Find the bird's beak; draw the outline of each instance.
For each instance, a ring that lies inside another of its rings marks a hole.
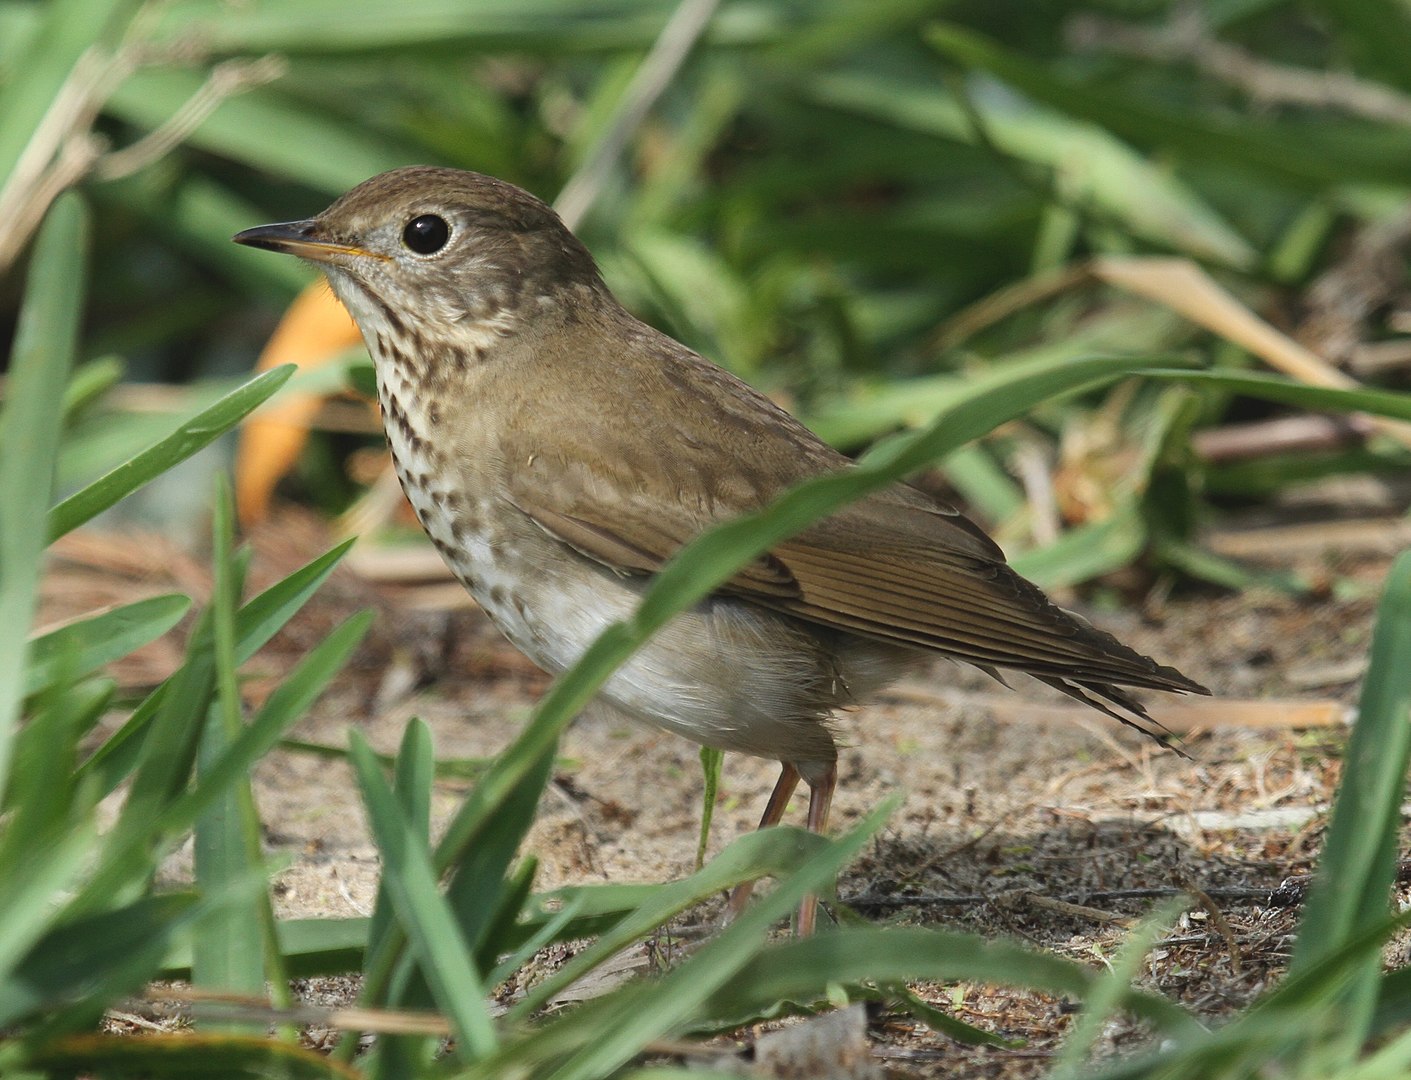
[[[359,247],[320,238],[316,235],[316,223],[313,219],[260,226],[240,232],[232,238],[235,243],[262,249],[291,254],[307,259],[324,262],[334,261],[337,256],[357,256],[380,257]]]

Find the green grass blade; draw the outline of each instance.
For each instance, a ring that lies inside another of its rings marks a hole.
[[[966,981],[1023,988],[1082,1000],[1091,993],[1098,976],[1087,966],[1013,942],[986,940],[975,935],[901,927],[848,930],[774,945],[746,964],[703,1003],[699,1015],[712,1018],[717,1025],[754,1017],[784,1001],[815,1001],[829,981],[846,982],[874,980],[880,983],[913,980]],[[1187,1011],[1159,996],[1134,991],[1124,1002],[1131,1012],[1171,1033],[1204,1031]]]
[[[698,872],[704,864],[708,848],[710,831],[719,787],[719,781],[724,758],[724,751],[702,746],[699,752],[703,778],[702,813],[695,864],[695,868]]]
[[[310,918],[281,920],[277,927],[280,952],[291,978],[300,978],[345,973],[358,969],[365,954],[370,921],[367,917],[347,918]],[[191,967],[191,949],[189,941],[175,941],[165,956],[156,978],[189,980]]]
[[[926,135],[994,148],[1007,156],[1052,171],[1061,187],[1138,236],[1203,259],[1212,259],[1236,267],[1249,268],[1256,262],[1253,248],[1194,189],[1148,160],[1110,131],[1022,101],[1005,106],[968,109],[928,78],[899,78],[890,74],[852,71],[819,75],[812,84],[818,100]],[[928,36],[938,48],[960,32],[947,28],[934,28]],[[974,117],[982,119],[984,129],[977,132]]]
[[[552,749],[544,754],[536,767],[530,769],[502,803],[496,819],[496,827],[467,852],[454,868],[447,889],[447,898],[472,950],[502,951],[499,943],[485,941],[485,931],[502,907],[507,885],[506,877],[520,846],[533,824],[536,810],[553,766],[554,754]]]
[[[216,697],[207,715],[196,763],[198,781],[244,732],[236,656],[236,615],[244,579],[233,552],[233,509],[227,485],[218,483],[213,518],[213,590],[211,612]],[[248,776],[239,776],[223,786],[194,825],[194,866],[196,885],[202,893],[217,894],[252,876],[260,868],[260,832]],[[269,904],[265,891],[249,903],[219,906],[200,924],[194,937],[193,982],[200,987],[259,996],[264,989],[265,975],[263,927],[274,922],[260,910]],[[251,1031],[247,1024],[217,1027],[229,1031]]]
[[[21,54],[0,85],[0,178],[13,178],[16,165],[82,54],[104,37],[110,40],[139,6],[138,0],[55,0],[38,8],[44,14],[36,37]]]
[[[106,356],[82,364],[75,370],[65,391],[63,407],[65,426],[71,425],[87,411],[92,405],[121,380],[127,368],[121,358]]]
[[[103,665],[123,657],[154,640],[175,626],[190,608],[190,598],[177,594],[169,594],[149,598],[103,612],[32,639],[29,660],[25,673],[25,696],[33,696],[49,688],[62,670],[66,678],[80,677]]]
[[[417,840],[429,850],[432,790],[435,774],[435,751],[429,727],[417,717],[407,723],[394,765],[393,792]],[[365,1065],[365,1071],[376,1080],[418,1074],[434,1056],[435,1040],[416,1035],[380,1035]],[[382,986],[365,979],[360,1001],[365,1005],[401,1008],[433,1008],[435,999],[413,956],[399,956],[390,984]],[[367,942],[368,957],[390,957],[396,916],[389,886],[385,879],[379,882]]]
[[[1121,502],[1110,517],[1066,531],[1053,543],[1041,548],[1016,554],[1010,561],[1016,571],[1047,589],[1073,586],[1128,565],[1141,553],[1148,540],[1147,529],[1135,500]]]
[[[1388,939],[1411,924],[1411,912],[1403,912],[1360,931],[1334,951],[1294,971],[1244,1013],[1214,1032],[1198,1029],[1173,1033],[1172,1044],[1162,1050],[1098,1071],[1102,1080],[1145,1080],[1153,1076],[1199,1079],[1215,1075],[1243,1076],[1269,1070],[1271,1061],[1280,1056],[1304,1062],[1311,1052],[1331,1056],[1325,1071],[1311,1075],[1330,1075],[1340,1067],[1335,1061],[1349,1059],[1342,1027],[1346,1014],[1343,1008],[1349,988],[1357,987],[1367,966],[1380,963],[1383,948]],[[1393,1019],[1400,1010],[1389,995],[1385,1019]]]
[[[211,443],[272,396],[294,374],[295,366],[285,365],[257,376],[178,426],[176,430],[61,502],[50,511],[47,527],[48,539],[52,542],[115,504],[135,490]]]
[[[1386,82],[1405,90],[1411,90],[1411,72],[1407,71],[1406,57],[1411,54],[1411,15],[1403,5],[1382,3],[1378,0],[1318,0],[1314,5],[1322,18],[1328,20],[1340,33],[1351,53],[1361,61],[1357,67]],[[1369,81],[1369,89],[1377,89],[1376,84]]]
[[[125,1035],[79,1037],[47,1044],[30,1056],[27,1063],[48,1076],[117,1076],[198,1080],[203,1077],[224,1080],[363,1080],[363,1074],[329,1061],[326,1056],[304,1048],[259,1037],[227,1035],[205,1035],[185,1031],[175,1034],[134,1038]]]
[[[405,814],[381,772],[381,767],[358,731],[350,732],[351,755],[371,824],[383,861],[383,880],[422,971],[433,990],[438,1005],[448,1016],[457,1039],[457,1056],[470,1061],[492,1052],[497,1040],[486,1008],[484,987],[472,961],[470,948],[456,923],[450,907],[439,891],[437,878],[427,846]]]
[[[171,839],[183,835],[228,786],[242,777],[277,741],[290,724],[299,717],[344,662],[370,625],[370,612],[348,618],[296,667],[223,755],[204,770],[193,789],[178,794],[161,784],[173,776],[185,776],[175,755],[187,753],[183,747],[160,747],[161,760],[153,767],[142,752],[148,743],[161,742],[159,723],[169,698],[187,702],[176,706],[176,719],[188,718],[195,703],[209,701],[214,680],[208,651],[192,656],[174,676],[153,711],[153,730],[139,740],[136,752],[140,766],[130,797],[105,847],[103,862],[83,890],[83,904],[97,905],[142,872],[147,863],[143,854],[161,835]]]
[[[1411,420],[1411,394],[1393,391],[1371,389],[1349,390],[1314,386],[1277,376],[1224,370],[1192,371],[1178,371],[1151,369],[1143,374],[1154,379],[1180,381],[1196,386],[1205,385],[1261,399],[1313,410],[1344,412],[1360,411],[1402,420]]]
[[[205,769],[194,787],[173,804],[163,823],[170,832],[179,833],[190,827],[198,817],[231,782],[244,775],[278,742],[282,734],[304,714],[344,665],[367,631],[373,617],[371,612],[364,612],[351,617],[337,627],[300,661],[221,756]]]
[[[28,637],[35,613],[40,556],[46,539],[38,525],[49,505],[62,424],[63,395],[76,350],[83,299],[88,223],[84,205],[77,195],[67,195],[56,201],[41,229],[27,277],[9,369],[5,406],[0,421],[0,592],[0,797],[6,786],[14,738],[23,699],[30,645]]]
[[[1070,1080],[1083,1077],[1087,1058],[1111,1018],[1122,1006],[1146,956],[1157,939],[1166,933],[1171,923],[1188,904],[1187,898],[1181,897],[1167,902],[1145,916],[1123,943],[1107,972],[1100,976],[1084,999],[1083,1012],[1066,1036],[1052,1072],[1053,1080]]]
[[[648,46],[661,28],[667,8],[660,4],[589,2],[585,0],[479,0],[473,5],[427,0],[404,0],[396,5],[376,0],[305,0],[297,5],[245,8],[210,8],[197,0],[182,0],[164,11],[164,26],[171,34],[187,31],[192,20],[198,18],[212,50],[236,52],[273,50],[295,53],[382,52],[390,47],[443,47],[455,42],[483,49],[508,46],[554,52],[612,48],[634,50]],[[760,10],[746,13],[740,36],[756,41],[772,23]]]
[[[262,996],[265,984],[259,900],[252,897],[249,903],[221,906],[199,923],[193,936],[192,983],[205,990]],[[228,887],[230,883],[245,880],[256,868],[249,858],[246,821],[241,805],[240,783],[249,783],[243,776],[237,784],[229,785],[196,822],[194,837],[194,871],[196,888],[204,894]],[[229,740],[218,705],[211,705],[197,758],[197,776],[201,779],[208,766],[228,750]],[[255,1031],[247,1025],[213,1025],[217,1031]]]
[[[260,87],[227,100],[186,138],[190,145],[241,161],[250,166],[298,181],[332,194],[342,192],[369,176],[406,164],[410,148],[377,136],[375,130],[336,118],[327,110],[313,110],[274,87]],[[109,111],[128,122],[148,131],[164,123],[198,92],[205,78],[199,71],[148,68],[126,81],[112,96]],[[280,138],[270,138],[272,130],[280,133]]]
[[[257,596],[242,607],[237,618],[236,655],[239,663],[245,662],[297,613],[322,584],[355,541],[348,540],[315,559]],[[81,765],[78,776],[99,775],[102,793],[109,793],[136,767],[149,726],[169,691],[174,676],[149,695],[124,725]]]
[[[529,963],[537,952],[558,940],[581,911],[579,906],[570,902],[540,925],[538,930],[526,939],[517,934],[516,918],[530,900],[534,875],[537,871],[537,861],[532,856],[525,859],[507,890],[505,903],[487,935],[487,941],[507,944],[520,938],[522,943],[516,942],[516,950],[508,953],[495,965],[496,957],[483,948],[477,959],[478,964],[489,972],[484,980],[487,986],[496,987]]]
[[[773,828],[750,833],[736,839],[697,873],[679,881],[651,888],[624,918],[600,934],[595,942],[567,961],[560,969],[527,990],[524,997],[509,1010],[508,1019],[527,1019],[562,990],[627,945],[639,939],[698,902],[742,883],[766,876],[783,878],[797,872],[809,858],[817,854],[826,843],[822,837],[793,828]],[[581,911],[592,894],[591,887],[580,890],[565,890],[558,894],[566,906],[576,902]]]
[[[142,899],[127,906],[71,919],[51,928],[15,967],[13,976],[0,984],[0,1025],[8,1025],[33,1012],[80,997],[104,997],[138,987],[158,965],[169,938],[196,907],[193,895],[170,894]]]
[[[430,841],[430,811],[435,769],[434,748],[428,726],[417,717],[408,722],[399,751],[394,762],[394,792],[410,824],[429,845]],[[369,951],[376,954],[382,946],[394,918],[385,884],[380,884],[372,915],[368,940]],[[386,1001],[364,997],[367,1004],[390,1004]]]
[[[1383,922],[1396,869],[1402,803],[1411,742],[1411,552],[1393,563],[1378,612],[1369,667],[1320,866],[1307,902],[1290,969],[1290,978],[1317,964],[1365,930]],[[1370,953],[1354,976],[1345,1001],[1347,1013],[1343,1028],[1349,1055],[1356,1053],[1370,1028],[1382,959]]]
[[[74,828],[85,828],[97,799],[91,786],[79,787],[73,784],[72,774],[78,742],[111,697],[111,685],[99,682],[66,687],[43,696],[16,744],[15,769],[4,828],[0,833],[0,878],[29,875],[37,851],[45,851]]]
[[[548,1025],[463,1073],[467,1080],[502,1076],[515,1071],[562,1080],[586,1080],[607,1075],[626,1064],[647,1042],[687,1027],[703,1015],[702,1006],[720,986],[728,982],[756,956],[772,924],[792,910],[806,894],[829,890],[840,871],[883,825],[900,800],[892,796],[837,841],[826,843],[766,896],[759,899],[686,962],[660,980],[638,984],[585,1005],[562,1020]],[[826,941],[838,935],[824,934],[812,940]]]
[[[1273,114],[1220,114],[1193,102],[1130,92],[1129,85],[1062,73],[1062,68],[1000,47],[995,42],[956,25],[931,27],[926,36],[933,47],[968,67],[984,70],[1036,101],[1145,149],[1150,156],[1184,158],[1222,170],[1238,170],[1246,184],[1263,181],[1305,189],[1352,183],[1404,185],[1406,162],[1404,141],[1396,137],[1394,125],[1379,128],[1332,122],[1325,115],[1300,122]],[[1175,236],[1177,249],[1188,250]],[[1342,6],[1344,0],[1332,0],[1330,5]],[[1380,6],[1377,0],[1367,0],[1368,6]]]
[[[1024,512],[1027,500],[1022,488],[982,445],[971,444],[954,451],[937,464],[947,479],[984,520],[998,524],[1006,522]]]
[[[183,665],[171,677],[170,686],[153,713],[148,734],[141,742],[138,761],[125,802],[105,848],[105,864],[84,892],[90,904],[105,904],[114,885],[104,884],[105,872],[125,875],[145,861],[140,852],[149,842],[170,803],[189,782],[215,690],[214,662],[210,642],[210,614],[205,612],[194,630]]]
[[[91,857],[97,831],[92,825],[73,829],[46,846],[44,859],[32,860],[25,874],[7,874],[0,882],[0,917],[4,920],[5,932],[0,938],[0,1002],[10,1001],[9,1011],[0,1003],[0,1024],[11,1023],[25,1007],[20,1002],[29,1000],[20,989],[11,986],[15,968],[49,929],[54,916],[54,898],[73,886]]]
[[[236,659],[243,664],[292,618],[321,586],[355,541],[350,539],[337,545],[254,598],[241,608],[237,621]]]

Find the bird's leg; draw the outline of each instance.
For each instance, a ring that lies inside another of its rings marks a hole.
[[[759,830],[779,824],[801,777],[797,769],[791,764],[783,763],[780,775],[772,792],[760,821]],[[728,919],[732,920],[742,912],[752,892],[754,881],[750,880],[737,885],[731,892],[728,905]]]
[[[822,835],[826,832],[831,803],[837,781],[837,767],[835,762],[817,781],[810,784],[810,796],[807,821],[809,831]],[[811,936],[815,927],[818,899],[817,895],[809,894],[801,903],[798,915],[797,934],[800,938]]]

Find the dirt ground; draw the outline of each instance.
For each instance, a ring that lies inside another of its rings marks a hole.
[[[1146,983],[1214,1019],[1241,1008],[1280,975],[1297,924],[1298,879],[1314,866],[1368,647],[1375,603],[1389,558],[1409,540],[1401,519],[1286,527],[1227,532],[1216,544],[1312,574],[1329,587],[1312,600],[1270,592],[1182,593],[1135,611],[1087,612],[1102,627],[1214,688],[1220,700],[1187,710],[1152,701],[1154,715],[1186,730],[1185,760],[1025,679],[1011,693],[977,673],[942,661],[846,718],[834,825],[845,827],[894,791],[906,798],[895,818],[839,883],[841,898],[872,920],[1012,936],[1097,967],[1120,944],[1130,920],[1172,889],[1203,890],[1209,903],[1187,913],[1148,959]],[[248,667],[251,703],[335,622],[363,606],[379,609],[374,628],[349,669],[292,736],[341,748],[354,725],[381,751],[394,752],[407,718],[420,715],[435,731],[438,758],[491,756],[512,738],[547,683],[451,585],[378,581],[344,567],[293,625]],[[563,739],[562,760],[528,844],[543,866],[538,887],[598,881],[658,881],[688,874],[693,866],[702,795],[696,746],[596,710],[579,719]],[[281,916],[346,916],[370,912],[379,869],[348,768],[336,759],[281,750],[267,758],[254,779],[270,850],[292,860],[274,886]],[[872,1014],[868,1030],[874,1056],[895,1076],[1028,1077],[1042,1075],[1073,1014],[1069,1002],[986,987],[921,985],[920,995],[966,1022],[1023,1042],[1015,1051],[961,1046],[903,1016]],[[177,588],[203,598],[210,584],[202,562],[158,537],[83,533],[59,546],[46,586],[45,617],[53,622],[102,605]],[[730,756],[726,762],[711,849],[753,828],[777,772],[775,763]],[[288,572],[332,543],[324,525],[287,514],[254,534],[256,585]],[[118,665],[117,676],[130,688],[151,685],[176,663],[179,634]],[[443,821],[463,797],[465,783],[438,784],[436,810]],[[1114,1050],[1140,1045],[1141,1030],[1118,1027],[1105,1036]],[[626,971],[648,962],[641,947],[622,959]],[[755,1033],[747,1030],[722,1050],[747,1049]],[[367,569],[383,558],[374,552],[350,561]],[[788,820],[802,821],[802,794]]]

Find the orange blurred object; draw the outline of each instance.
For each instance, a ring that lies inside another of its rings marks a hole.
[[[322,397],[312,393],[291,393],[279,397],[273,405],[250,416],[241,427],[235,466],[235,490],[239,519],[245,527],[265,519],[276,483],[293,468],[309,435],[310,425],[321,407]],[[256,363],[256,370],[266,370],[291,362],[306,370],[326,364],[362,340],[354,322],[322,280],[308,285],[291,304]]]

